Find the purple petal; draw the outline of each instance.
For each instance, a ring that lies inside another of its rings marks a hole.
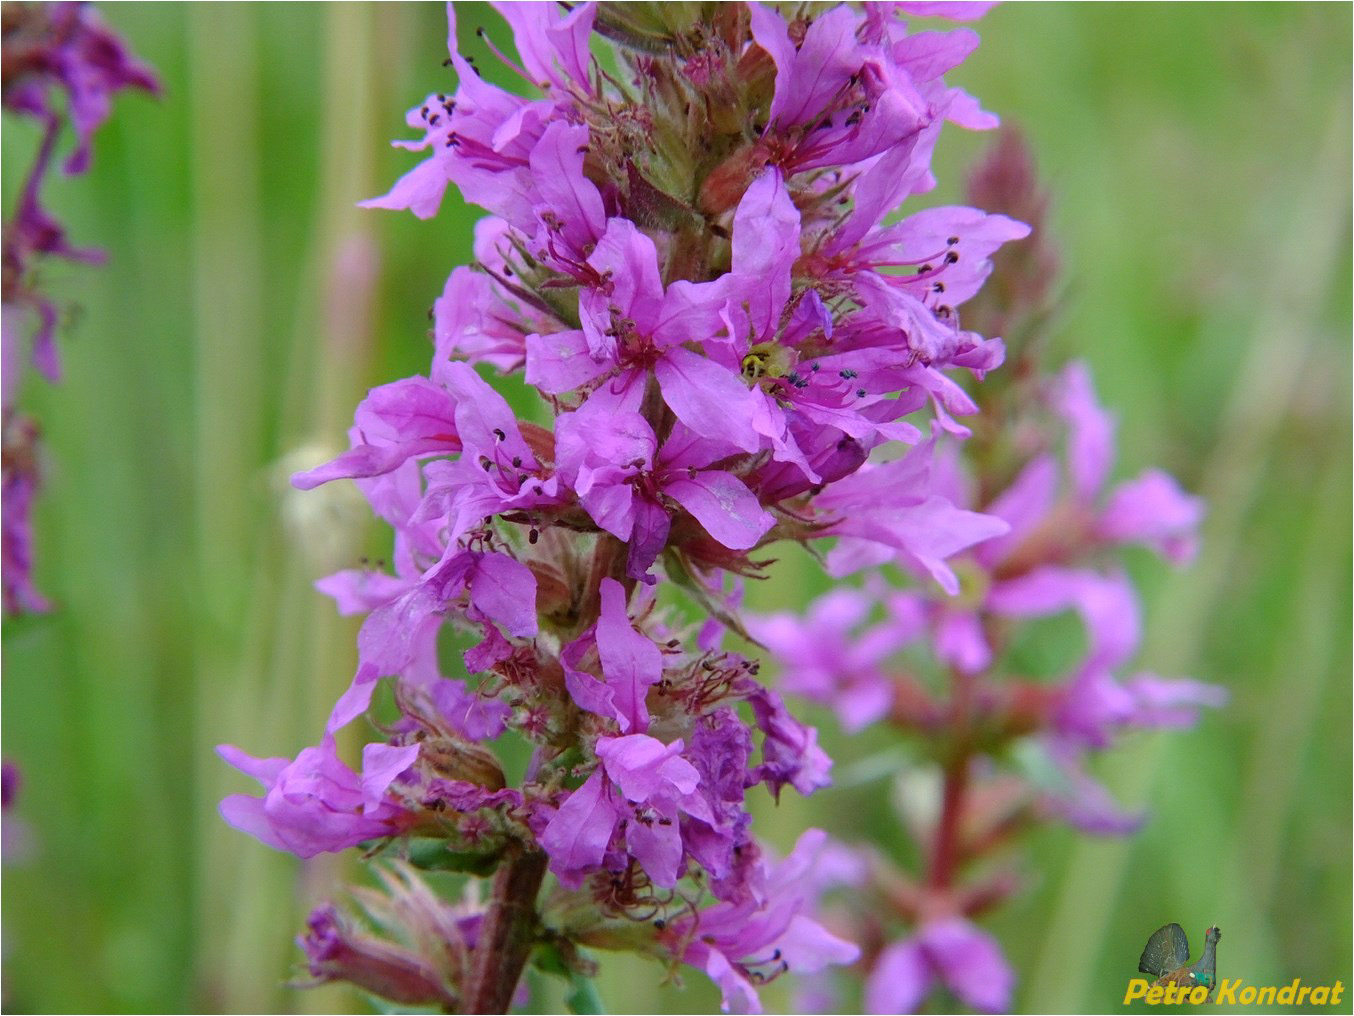
[[[574,702],[581,708],[600,716],[620,719],[620,714],[614,703],[615,696],[612,689],[587,672],[579,670],[565,662],[563,665],[566,688]]]
[[[385,196],[358,202],[358,207],[397,210],[409,209],[420,219],[430,219],[437,213],[449,181],[448,175],[436,155],[425,160],[403,175]]]
[[[1096,525],[1097,535],[1107,540],[1145,543],[1176,565],[1188,563],[1197,551],[1197,528],[1204,514],[1204,503],[1202,499],[1185,494],[1170,475],[1158,470],[1149,470],[1137,478],[1119,486],[1112,493],[1107,506]]]
[[[621,731],[642,730],[648,726],[648,713],[645,701],[647,690],[662,677],[662,660],[659,648],[647,637],[635,631],[628,616],[625,589],[615,579],[602,579],[600,589],[601,611],[597,624],[597,645],[606,684],[614,691]]]
[[[608,221],[605,232],[587,263],[603,275],[610,273],[612,289],[603,302],[618,307],[621,313],[633,320],[642,332],[648,332],[658,318],[662,306],[664,293],[658,266],[657,252],[653,241],[628,219],[614,217]]]
[[[1010,485],[986,508],[989,513],[1005,520],[1011,527],[1010,533],[985,542],[974,552],[979,560],[989,567],[1001,561],[1044,520],[1051,509],[1056,498],[1059,476],[1058,464],[1052,456],[1042,455],[1029,462]]]
[[[615,365],[607,359],[595,359],[592,355],[584,331],[573,330],[529,335],[526,339],[526,382],[549,394],[560,394],[574,390],[610,370]]]
[[[653,367],[665,401],[680,420],[697,433],[705,437],[730,441],[745,451],[757,451],[759,439],[752,425],[753,406],[748,388],[735,373],[688,349],[676,347],[667,351]]]
[[[967,921],[959,918],[951,918],[926,925],[921,935],[927,955],[946,984],[966,1005],[984,1012],[1006,1012],[1009,1008],[1014,976],[996,940]]]
[[[791,270],[800,253],[800,215],[789,195],[779,170],[772,167],[755,180],[742,197],[735,213],[732,247],[734,272],[751,280],[746,292],[753,333],[760,338],[775,328],[791,293]]]
[[[777,68],[775,87],[770,113],[771,122],[782,127],[805,123],[820,113],[859,68],[861,57],[854,35],[858,17],[845,6],[831,9],[813,20],[799,48],[790,43],[786,26],[782,18],[771,10],[756,5],[751,7],[753,36],[758,45],[767,51]]]
[[[1148,728],[1189,728],[1197,722],[1199,707],[1221,708],[1226,705],[1230,697],[1227,688],[1188,679],[1164,679],[1153,674],[1146,673],[1133,676],[1125,685],[1137,701],[1135,725]]]
[[[395,599],[412,588],[414,584],[410,580],[363,569],[348,569],[318,580],[313,584],[319,592],[334,599],[339,613],[344,616],[367,613]]]
[[[615,738],[599,738],[596,745],[596,754],[604,763],[608,776],[615,782],[627,799],[636,802],[645,802],[661,796],[673,797],[692,793],[701,782],[698,772],[682,755],[683,741],[679,739],[668,746],[650,736],[638,734]]]
[[[916,1012],[930,988],[931,980],[927,965],[917,942],[913,938],[887,946],[879,955],[865,983],[864,1003],[866,1012],[883,1016]]]
[[[1012,617],[1034,617],[1047,616],[1073,607],[1078,611],[1087,629],[1089,643],[1088,666],[1114,667],[1128,659],[1136,648],[1140,632],[1139,608],[1132,585],[1120,574],[1106,576],[1092,571],[1049,566],[1034,570],[1018,578],[998,583],[989,592],[987,606],[992,612]]]
[[[627,563],[627,573],[629,577],[651,583],[655,580],[648,575],[648,571],[665,547],[670,530],[671,521],[667,511],[663,506],[646,497],[636,497],[634,501],[634,519]]]
[[[539,3],[497,2],[491,4],[513,29],[515,43],[523,65],[534,83],[543,88],[553,85],[567,91],[574,85],[589,90],[588,68],[590,59],[588,42],[596,12],[596,3],[590,2],[573,6],[571,10],[559,11],[554,4]]]
[[[326,731],[331,734],[345,726],[368,709],[377,683],[382,675],[376,666],[369,664],[364,664],[359,667],[350,685],[336,702],[326,725]]]
[[[1085,363],[1075,362],[1067,367],[1059,379],[1054,396],[1054,405],[1069,427],[1068,450],[1069,466],[1078,495],[1083,502],[1090,502],[1097,496],[1112,464],[1114,455],[1114,422],[1097,401],[1089,369]]]
[[[256,779],[267,789],[274,785],[282,772],[293,760],[283,757],[275,757],[263,759],[254,758],[233,745],[219,745],[216,750],[219,756],[229,764],[243,773]]]
[[[720,950],[702,946],[705,953],[703,967],[706,973],[719,988],[722,996],[721,1007],[724,1012],[759,1014],[763,1011],[757,991],[749,981],[735,969],[726,956]],[[687,952],[688,962],[696,962],[698,950],[692,949]]]
[[[537,583],[535,576],[527,566],[506,555],[498,553],[488,553],[480,556],[469,574],[470,602],[488,617],[503,624],[510,634],[520,637],[534,636],[538,629],[536,606]]]
[[[656,885],[665,888],[674,888],[681,870],[682,848],[682,838],[676,819],[675,808],[668,808],[669,814],[659,813],[664,821],[657,819],[645,823],[632,818],[627,827],[627,845],[631,853]]]
[[[619,815],[607,792],[605,775],[599,766],[582,786],[574,790],[541,832],[539,842],[551,858],[551,868],[563,881],[601,864]]]
[[[225,798],[219,803],[219,812],[226,823],[238,830],[254,837],[266,845],[281,851],[288,851],[288,846],[274,831],[264,809],[264,799],[236,793]]]
[[[704,471],[689,477],[670,481],[663,490],[691,513],[709,534],[730,550],[752,549],[775,524],[775,518],[762,508],[758,500],[737,477],[722,471]]]
[[[365,746],[362,753],[363,761],[361,783],[364,810],[371,811],[378,807],[392,782],[413,764],[419,753],[419,743],[406,746],[397,746],[384,743],[370,743]]]

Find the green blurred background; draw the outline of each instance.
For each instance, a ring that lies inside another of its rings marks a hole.
[[[247,784],[212,754],[223,740],[260,755],[292,753],[317,739],[329,704],[352,675],[355,631],[309,583],[383,545],[350,491],[290,492],[285,474],[342,449],[352,409],[368,386],[427,369],[426,312],[452,266],[468,259],[474,213],[450,198],[437,220],[353,208],[355,200],[382,192],[414,159],[391,147],[406,109],[432,90],[452,90],[441,5],[113,4],[104,14],[164,79],[164,98],[119,97],[87,178],[53,180],[48,199],[77,242],[107,248],[106,268],[50,266],[48,289],[79,308],[61,334],[67,379],[54,389],[30,378],[22,399],[46,426],[48,483],[37,512],[39,586],[59,603],[53,616],[4,621],[3,755],[21,764],[28,854],[4,869],[4,998],[8,1011],[364,1011],[364,1003],[335,990],[293,991],[294,936],[309,905],[331,893],[352,859],[297,863],[225,827],[215,802]],[[1224,928],[1219,971],[1255,984],[1351,980],[1350,361],[1350,7],[1346,5],[1010,5],[978,25],[985,43],[954,78],[1027,134],[1054,201],[1052,220],[1068,291],[1054,346],[1092,361],[1102,399],[1120,415],[1120,476],[1160,463],[1210,500],[1202,553],[1191,570],[1173,574],[1145,555],[1130,562],[1148,601],[1143,667],[1227,684],[1234,702],[1190,734],[1134,738],[1099,770],[1122,800],[1154,810],[1145,832],[1128,841],[1090,840],[1050,827],[1030,845],[1030,889],[992,923],[1019,973],[1018,1009],[1040,1011],[1116,1011],[1147,935],[1166,921]],[[816,798],[760,808],[763,832],[784,848],[810,823],[849,837],[903,835],[887,807],[888,782],[846,782]],[[684,994],[660,986],[657,966],[608,959],[601,992],[613,1011],[709,1011],[718,997],[693,973]],[[758,609],[800,604],[824,585],[808,560],[792,559],[755,594]],[[953,200],[986,139],[951,130],[939,145],[940,200]],[[6,215],[35,146],[35,132],[6,118],[3,159]],[[887,741],[841,738],[820,715],[841,774]],[[461,39],[481,20],[505,40],[493,13],[468,4]],[[771,1009],[788,1004],[781,982],[766,993]],[[544,985],[536,1005],[558,1006],[558,988]]]

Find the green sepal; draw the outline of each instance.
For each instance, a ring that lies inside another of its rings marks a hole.
[[[579,1014],[605,1014],[606,1011],[592,978],[575,973],[570,978],[571,991],[566,998],[566,1005],[570,1013]]]
[[[729,611],[711,595],[709,589],[692,573],[683,557],[670,548],[664,551],[663,558],[665,571],[674,582],[689,593],[703,609],[740,637],[752,644],[763,648],[760,643],[749,634],[738,617]]]
[[[562,978],[567,981],[569,990],[565,1000],[568,1011],[577,1014],[604,1014],[605,1010],[595,986],[596,964],[566,939],[557,938],[539,943],[532,955],[532,965],[542,973]]]
[[[410,842],[408,849],[408,861],[416,868],[429,871],[447,871],[485,877],[496,871],[501,859],[501,852],[496,849],[492,852],[478,851],[456,851],[449,848],[445,840],[429,838],[419,838]]]

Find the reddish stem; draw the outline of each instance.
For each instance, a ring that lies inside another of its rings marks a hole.
[[[507,1013],[536,938],[538,919],[536,900],[547,869],[548,858],[542,851],[527,850],[504,860],[495,875],[491,901],[480,930],[474,953],[474,965],[462,998],[462,1012],[470,1014]]]
[[[973,683],[969,676],[952,669],[950,675],[953,694],[949,727],[953,734],[952,750],[945,766],[942,808],[933,846],[928,883],[933,889],[945,889],[951,885],[961,861],[961,831],[972,751],[970,741]]]
[[[969,753],[964,747],[946,767],[945,772],[942,811],[936,832],[928,881],[931,887],[939,889],[950,887],[960,862],[960,828],[968,783]]]

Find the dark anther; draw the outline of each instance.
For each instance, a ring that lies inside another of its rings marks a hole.
[[[529,544],[534,545],[538,542],[540,533],[536,528],[532,528],[529,532],[528,538]]]
[[[929,264],[922,264],[918,269],[917,275],[920,275],[929,273],[933,270],[933,266]]]
[[[428,108],[426,105],[421,108],[421,116],[426,120],[428,116],[429,112]]]
[[[482,468],[487,472],[491,470],[492,466],[491,461],[487,458],[481,458],[481,464]]]
[[[666,928],[666,921],[660,918],[653,921],[653,925],[655,929],[661,931]]]
[[[813,373],[817,373],[820,369],[820,364],[816,362],[810,364],[809,370]]]
[[[446,95],[442,93],[437,93],[436,98],[439,103],[445,103],[447,100]]]
[[[859,375],[856,371],[849,369],[844,369],[838,373],[842,379],[847,380],[853,379]]]
[[[948,246],[953,246],[960,242],[960,238],[956,236],[951,236],[946,241]]]
[[[669,648],[675,648],[679,646],[680,642],[678,638],[674,638],[669,640],[665,645]]]
[[[441,115],[433,113],[428,119],[429,125],[435,127],[440,123]]]
[[[953,312],[951,306],[943,305],[936,309],[936,314],[938,317],[947,318],[951,316]]]
[[[506,434],[502,429],[498,428],[494,428],[493,432],[497,438],[497,439],[501,441],[506,439]]]
[[[955,264],[959,259],[959,253],[952,251],[946,254],[945,261],[946,264]]]
[[[512,465],[516,468],[521,466],[522,461],[520,456],[515,456],[512,460]]]
[[[862,388],[858,388],[855,393],[857,397],[864,397],[866,394],[866,390]]]
[[[793,386],[800,387],[801,378],[797,373],[792,371],[786,377],[786,381]]]
[[[453,65],[453,60],[449,57],[442,61],[441,66],[448,67]]]
[[[946,290],[943,282],[936,282],[932,288],[934,292],[938,293],[942,293]]]

